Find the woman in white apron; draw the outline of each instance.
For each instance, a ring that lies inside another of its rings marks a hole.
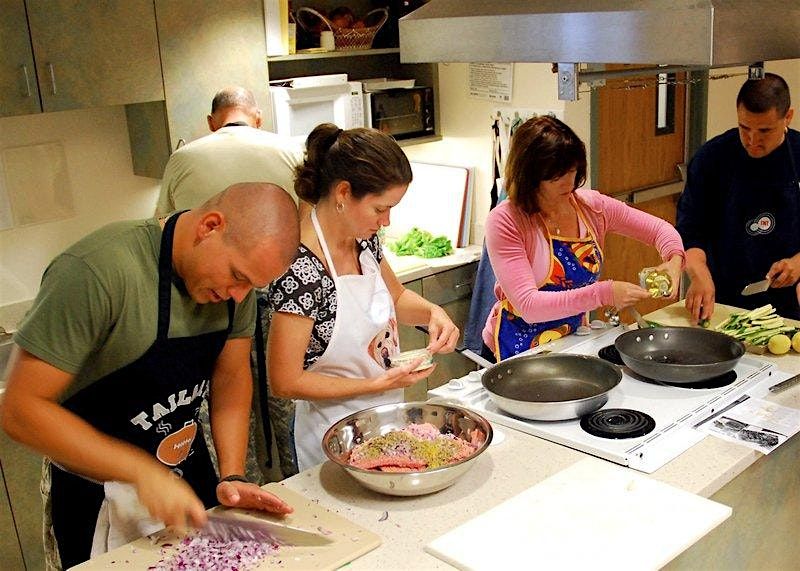
[[[444,310],[403,287],[382,256],[377,231],[389,223],[389,213],[405,193],[412,175],[407,158],[392,137],[372,129],[342,130],[330,123],[318,126],[308,137],[305,162],[296,170],[295,190],[300,198],[316,206],[309,217],[301,221],[301,244],[292,267],[269,288],[271,317],[268,352],[268,374],[272,395],[296,399],[293,432],[298,470],[303,470],[326,460],[320,443],[325,430],[338,420],[358,410],[385,403],[403,402],[403,388],[425,379],[434,369],[412,372],[417,363],[389,370],[388,357],[399,352],[397,323],[427,325],[431,334],[428,349],[434,353],[452,352],[460,334]]]

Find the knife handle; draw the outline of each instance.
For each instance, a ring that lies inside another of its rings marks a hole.
[[[777,393],[787,389],[795,385],[796,384],[800,383],[800,374],[798,374],[774,385],[769,387],[769,391],[773,393]]]

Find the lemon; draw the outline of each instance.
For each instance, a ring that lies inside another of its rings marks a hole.
[[[792,340],[792,347],[796,352],[800,353],[800,330],[793,335]]]
[[[788,336],[783,334],[778,334],[771,336],[768,342],[768,348],[771,353],[778,355],[787,353],[792,346],[792,342]]]

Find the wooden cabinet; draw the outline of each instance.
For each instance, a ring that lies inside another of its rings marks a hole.
[[[0,461],[0,502],[0,527],[3,531],[0,535],[0,568],[5,569],[24,569],[24,563],[21,549],[6,488],[4,475],[2,469],[2,462]]]
[[[207,118],[213,96],[222,88],[233,84],[250,88],[268,120],[266,46],[262,0],[155,0],[155,7],[164,89],[163,101],[127,106],[126,110],[135,174],[160,179],[171,152],[180,145],[208,134]],[[262,127],[268,130],[272,127],[267,119]]]
[[[477,261],[404,284],[406,288],[418,293],[430,301],[443,307],[461,332],[462,338],[469,312],[470,303],[477,266]],[[436,369],[427,379],[427,383],[420,383],[405,390],[405,401],[427,401],[427,391],[443,384],[454,378],[461,377],[478,368],[473,362],[454,351],[454,353],[435,356]],[[401,350],[407,350],[426,347],[429,337],[411,327],[399,326]],[[463,344],[463,339],[459,339],[459,344]]]
[[[41,111],[41,105],[32,49],[29,34],[24,0],[0,0],[0,38],[2,38],[3,56],[0,60],[0,117],[37,113]]]
[[[154,12],[152,0],[111,0],[103,2],[64,0],[0,0],[3,16],[0,21],[3,40],[4,56],[0,69],[0,98],[0,116],[18,115],[46,111],[58,111],[163,99],[163,95]]]
[[[27,448],[13,441],[0,430],[0,461],[4,483],[3,491],[7,496],[0,494],[0,503],[5,499],[6,503],[0,505],[0,527],[3,531],[0,535],[0,569],[23,569],[36,570],[45,568],[42,531],[43,523],[43,506],[40,487],[42,457]],[[20,556],[24,561],[24,565],[18,563]],[[5,511],[8,506],[10,512]]]

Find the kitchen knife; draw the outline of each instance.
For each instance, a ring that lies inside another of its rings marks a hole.
[[[800,383],[800,374],[798,374],[774,385],[770,386],[768,390],[773,393],[777,393],[787,389],[799,383]]]
[[[323,546],[331,543],[332,539],[318,533],[263,519],[252,517],[245,518],[231,515],[226,515],[210,512],[208,516],[208,521],[202,531],[213,537],[226,541],[237,540],[254,540],[261,541],[274,539],[282,544],[297,546]]]
[[[742,291],[741,290],[741,295],[746,296],[764,292],[770,288],[771,283],[771,279],[765,279],[760,281],[751,283],[744,287]]]

